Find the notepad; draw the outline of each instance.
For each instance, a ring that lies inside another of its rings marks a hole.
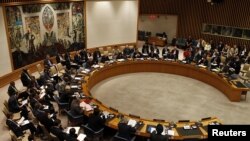
[[[44,97],[45,96],[45,92],[41,93],[39,97],[40,97],[40,99]]]
[[[22,124],[25,119],[26,118],[22,117],[21,118],[17,123],[20,125]]]
[[[93,65],[93,68],[99,68],[101,66],[97,65]]]
[[[78,88],[78,85],[71,85],[71,88]]]
[[[80,103],[80,107],[81,107],[87,111],[90,111],[94,109],[90,106],[92,105],[86,104],[84,101]]]
[[[49,107],[48,105],[47,105],[43,105],[43,107],[45,110],[50,108]]]
[[[80,141],[84,141],[84,140],[86,137],[86,135],[82,133],[78,135],[77,140]]]
[[[202,68],[206,68],[206,66],[199,64],[201,65],[197,65]]]
[[[186,129],[190,129],[192,128],[188,125],[186,125],[182,128]]]
[[[75,77],[75,80],[81,80],[83,78],[79,77]]]
[[[117,59],[118,63],[119,62],[125,61],[125,59]]]
[[[136,120],[131,119],[128,121],[128,125],[129,125],[133,127],[135,127],[136,123],[137,123]]]
[[[30,123],[29,120],[24,120],[21,124],[21,126],[23,126]]]
[[[22,101],[22,103],[21,107],[29,102],[28,101],[27,99],[26,99]]]
[[[78,134],[80,130],[80,127],[67,127],[66,129],[66,133],[70,134],[69,133],[70,129],[73,128],[77,131],[74,133]]]
[[[171,136],[174,136],[174,131],[172,130],[167,130],[167,134]]]

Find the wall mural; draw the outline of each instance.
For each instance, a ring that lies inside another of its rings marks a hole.
[[[40,4],[27,5],[17,6],[5,6],[6,13],[6,17],[8,32],[8,36],[10,43],[10,48],[12,56],[12,61],[14,69],[16,69],[43,59],[45,58],[46,54],[50,54],[52,57],[58,53],[64,53],[67,51],[79,50],[85,47],[84,16],[84,2],[70,2],[66,3],[62,3]]]

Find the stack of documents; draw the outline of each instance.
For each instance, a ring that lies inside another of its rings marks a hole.
[[[137,123],[136,120],[131,119],[128,121],[128,125],[129,125],[133,127],[135,127],[136,123]]]
[[[83,102],[80,103],[80,108],[81,106],[84,110],[89,111],[93,110],[93,107],[92,109],[91,105],[88,104],[83,101]]]
[[[84,140],[86,137],[86,135],[82,133],[78,135],[77,140],[80,141],[84,141]]]

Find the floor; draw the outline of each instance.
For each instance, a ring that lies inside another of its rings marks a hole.
[[[113,77],[100,82],[91,90],[92,95],[103,103],[108,106],[114,107],[121,112],[128,114],[140,115],[141,118],[152,119],[164,119],[168,121],[189,120],[193,120],[197,121],[205,117],[218,117],[225,124],[250,124],[250,97],[248,97],[246,101],[236,102],[230,102],[225,95],[215,88],[200,81],[187,77],[169,74],[157,73],[132,73],[130,74],[126,74]]]

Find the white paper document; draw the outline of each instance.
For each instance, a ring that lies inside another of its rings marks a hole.
[[[93,107],[92,109],[91,105],[88,104],[83,101],[83,102],[80,103],[80,108],[81,106],[84,110],[89,111],[93,110]]]
[[[128,121],[128,125],[129,125],[133,127],[135,127],[136,123],[137,123],[136,120],[131,119]]]
[[[186,125],[185,124],[184,129],[190,129],[192,128],[188,125]]]
[[[86,137],[86,135],[82,133],[78,135],[77,140],[80,141],[84,141],[84,140]]]
[[[28,101],[27,99],[26,99],[22,101],[22,103],[21,107],[29,102]]]
[[[78,88],[78,86],[76,85],[71,85],[71,88]]]

